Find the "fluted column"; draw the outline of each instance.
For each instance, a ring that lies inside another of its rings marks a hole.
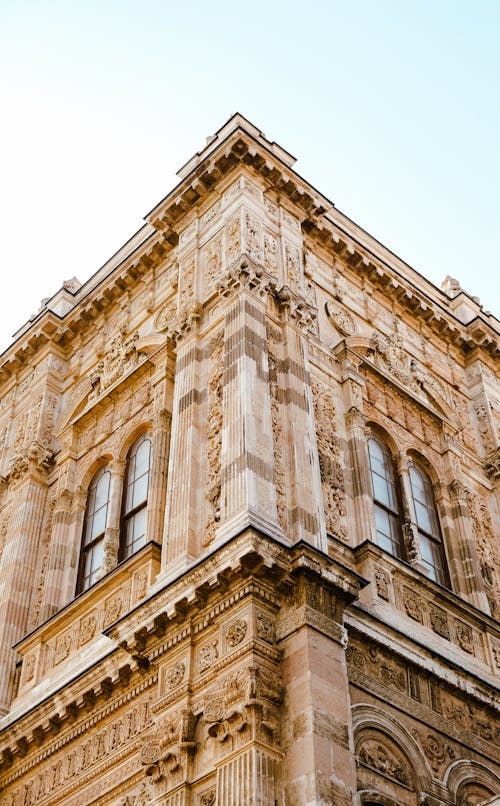
[[[455,479],[448,487],[448,491],[452,512],[451,524],[447,518],[443,525],[447,542],[449,567],[454,591],[466,599],[484,612],[489,613],[490,609],[480,570],[480,566],[471,518],[465,495],[465,488],[461,480]],[[443,489],[438,484],[435,489],[435,495],[437,504],[444,501]]]
[[[280,391],[282,409],[287,419],[289,462],[287,469],[290,497],[290,536],[293,542],[303,540],[326,551],[327,544],[319,460],[311,392],[311,383],[308,360],[308,349],[306,337],[300,330],[287,323],[284,328],[285,353],[282,373],[283,387]]]
[[[70,564],[71,536],[71,526],[73,519],[73,513],[72,509],[73,499],[71,492],[64,488],[59,494],[56,500],[54,512],[52,534],[50,538],[42,602],[40,610],[40,623],[42,623],[53,615],[65,603],[62,598],[66,585],[67,568]]]
[[[110,484],[109,501],[103,548],[104,554],[99,576],[102,577],[115,568],[118,562],[120,539],[120,522],[123,488],[123,482],[126,464],[125,460],[116,460],[115,458],[111,466],[111,475]]]
[[[161,409],[156,416],[152,436],[152,461],[149,485],[148,500],[148,507],[147,540],[161,543],[163,534],[163,523],[166,495],[168,472],[168,463],[171,427],[171,413],[165,409]]]
[[[356,543],[360,543],[366,540],[375,540],[375,529],[373,509],[373,499],[368,459],[367,442],[365,427],[365,417],[361,411],[353,406],[346,415],[347,440],[351,461],[354,503],[356,515],[357,539]]]
[[[236,294],[230,289],[230,303],[225,316],[224,346],[223,408],[221,463],[220,526],[216,534],[216,540],[225,540],[250,524],[280,539],[284,535],[278,524],[274,468],[273,441],[266,332],[266,292],[260,288],[260,296],[245,285],[237,285]]]
[[[206,389],[204,381],[204,351],[195,330],[190,330],[177,341],[177,354],[168,473],[162,556],[162,574],[169,574],[184,567],[198,555],[201,542],[204,523],[201,514],[204,510],[204,493],[202,481],[202,454],[204,439],[202,413],[206,399]]]
[[[260,748],[252,746],[221,764],[217,769],[217,806],[274,806],[281,801],[280,763],[277,758],[267,753]]]
[[[12,648],[23,636],[27,629],[33,591],[36,587],[35,571],[37,566],[39,542],[47,491],[47,486],[42,469],[39,473],[36,467],[25,471],[19,480],[14,499],[16,503],[9,525],[6,542],[0,566],[0,600],[2,604],[2,617],[0,621],[0,714],[6,713],[9,709],[11,700],[14,693],[13,689],[17,656]]]

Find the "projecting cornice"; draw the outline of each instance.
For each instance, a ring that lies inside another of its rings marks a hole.
[[[479,310],[477,316],[466,324],[451,310],[449,297],[416,272],[335,208],[334,204],[321,194],[293,170],[294,158],[279,145],[266,139],[263,133],[237,113],[208,141],[206,146],[179,170],[180,182],[146,217],[146,225],[74,294],[74,305],[63,316],[50,309],[50,300],[0,359],[0,382],[17,371],[47,342],[57,343],[64,349],[82,328],[88,328],[95,319],[139,279],[168,258],[186,225],[186,218],[206,202],[211,195],[216,196],[218,186],[239,168],[245,167],[263,180],[269,193],[292,206],[310,246],[317,245],[342,261],[353,271],[365,277],[376,289],[396,300],[414,316],[426,322],[432,330],[458,348],[467,356],[477,349],[484,350],[496,359],[500,353],[497,319]]]

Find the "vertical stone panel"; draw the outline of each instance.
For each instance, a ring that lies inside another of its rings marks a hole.
[[[203,524],[200,514],[203,510],[202,452],[204,447],[201,408],[206,398],[205,377],[205,358],[202,346],[195,334],[189,333],[178,343],[173,408],[166,508],[162,557],[162,573],[170,573],[175,568],[183,567],[196,557],[201,544]]]
[[[240,289],[237,298],[232,301],[225,318],[224,347],[224,368],[223,423],[221,461],[221,524],[216,538],[223,539],[235,534],[247,525],[252,524],[280,538],[282,534],[277,522],[276,492],[273,481],[273,449],[271,407],[266,339],[264,303],[245,289]]]
[[[216,802],[218,806],[274,806],[281,806],[282,802],[280,787],[280,765],[278,760],[256,747],[252,747],[221,765],[217,770],[217,798]]]
[[[2,618],[0,624],[0,713],[7,712],[12,698],[16,659],[16,654],[11,648],[23,636],[27,629],[31,600],[34,586],[34,573],[36,568],[41,527],[43,523],[43,513],[47,495],[47,486],[45,482],[28,476],[16,492],[16,505],[9,524],[6,544],[2,558],[0,584],[0,600],[2,604]]]
[[[163,408],[156,417],[152,435],[152,459],[149,492],[148,497],[148,507],[147,540],[162,543],[163,521],[166,495],[168,462],[170,442],[171,424],[171,413]]]

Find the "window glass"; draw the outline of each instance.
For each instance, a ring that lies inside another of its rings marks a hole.
[[[391,454],[386,446],[377,439],[371,437],[368,441],[368,447],[377,538],[378,545],[385,550],[398,557],[402,557],[401,531],[399,517],[399,507],[396,486],[396,482]]]
[[[448,585],[448,577],[446,569],[445,558],[431,481],[425,472],[420,467],[410,466],[410,474],[411,490],[417,523],[421,558],[426,575],[443,585]]]
[[[129,452],[126,469],[124,503],[122,514],[121,545],[120,550],[121,560],[129,557],[144,545],[146,541],[147,515],[147,504],[151,459],[151,439],[147,436],[142,436],[132,447]]]
[[[77,587],[77,593],[87,590],[97,581],[103,558],[104,548],[104,536],[107,520],[109,502],[110,476],[110,469],[104,468],[94,477],[89,488],[85,516],[79,572]]]

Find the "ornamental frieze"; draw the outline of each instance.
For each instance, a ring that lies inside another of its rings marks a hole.
[[[128,374],[138,364],[138,353],[135,346],[139,336],[137,331],[127,337],[121,332],[117,333],[111,340],[110,347],[104,358],[98,364],[91,374],[90,379],[92,390],[88,398],[93,401],[124,375]]]

